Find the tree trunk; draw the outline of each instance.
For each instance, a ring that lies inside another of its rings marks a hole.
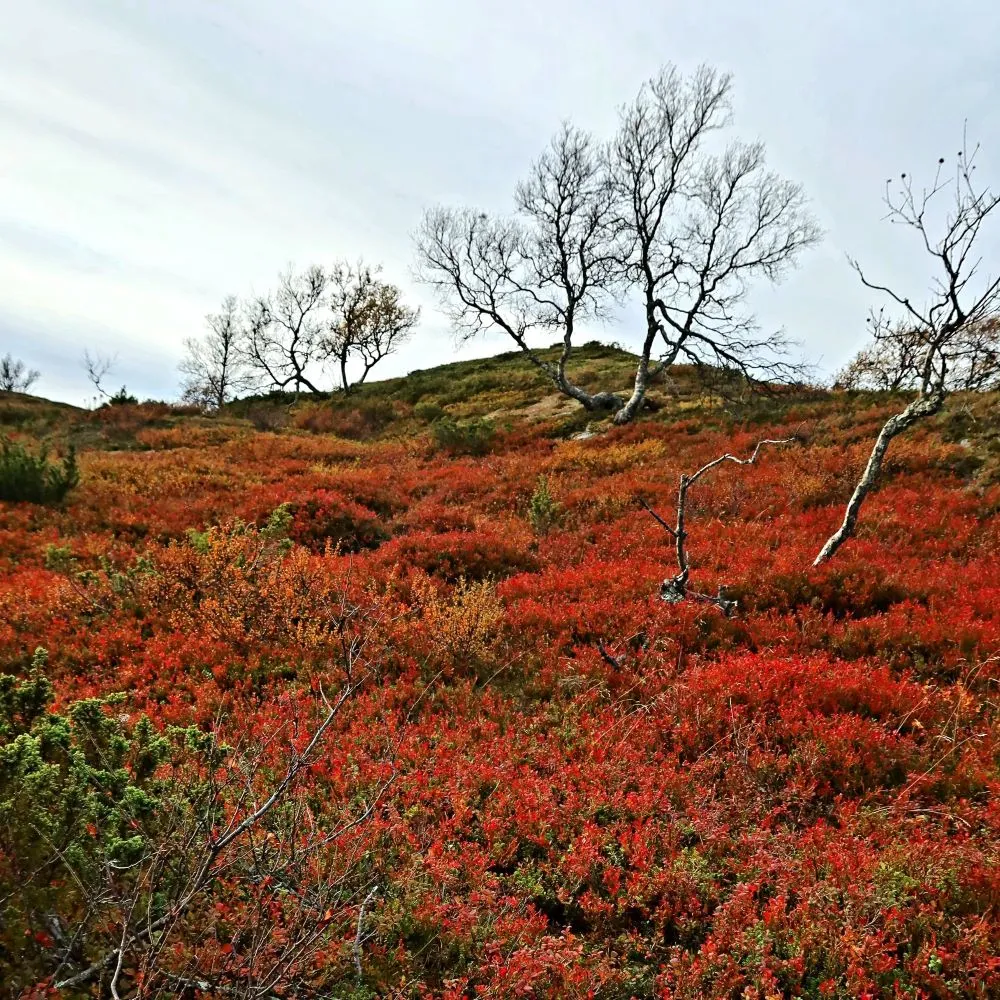
[[[613,419],[616,424],[623,425],[632,421],[641,407],[648,387],[649,365],[648,353],[644,351],[637,368],[633,391],[630,397],[615,414]]]
[[[589,412],[603,410],[618,411],[622,405],[622,400],[617,394],[605,391],[591,394],[570,382],[564,377],[558,377],[553,380],[560,392],[577,401]]]
[[[615,414],[614,419],[615,424],[625,424],[631,422],[642,407],[648,387],[650,376],[649,368],[653,344],[659,329],[652,306],[647,304],[647,334],[637,369],[632,395]],[[679,345],[673,345],[670,355],[657,364],[656,374],[673,364],[679,351]]]
[[[853,536],[861,507],[878,480],[886,453],[892,440],[917,422],[938,412],[944,403],[944,391],[938,391],[931,395],[921,395],[911,402],[902,412],[891,417],[881,428],[863,473],[846,507],[844,519],[840,527],[827,541],[812,564],[817,566],[829,559],[847,539]]]

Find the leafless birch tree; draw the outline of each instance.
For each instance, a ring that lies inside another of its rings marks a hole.
[[[571,381],[568,368],[580,323],[602,316],[614,283],[615,235],[611,222],[611,196],[601,150],[592,137],[566,123],[515,190],[515,215],[497,218],[471,209],[433,208],[426,213],[415,238],[420,278],[433,287],[464,340],[491,329],[503,331],[562,393],[580,402],[586,410],[615,409],[621,400],[611,392],[591,393]],[[563,346],[555,363],[542,358],[528,342],[534,333],[557,333]]]
[[[14,358],[12,354],[8,352],[0,361],[0,391],[26,393],[40,376],[40,372],[29,368],[23,360]]]
[[[291,389],[297,394],[304,388],[314,393],[322,392],[313,380],[316,376],[313,371],[324,361],[325,311],[329,277],[322,267],[312,266],[299,274],[290,268],[280,275],[277,288],[271,293],[253,298],[246,308],[247,326],[245,341],[245,358],[248,366],[269,389],[280,390]]]
[[[221,311],[205,317],[210,331],[200,339],[190,338],[185,341],[186,355],[179,364],[179,369],[184,376],[182,398],[186,401],[217,410],[241,394],[252,389],[256,381],[246,366],[243,355],[245,336],[239,303],[235,296],[227,296],[223,301]]]
[[[615,416],[617,423],[629,422],[642,404],[651,374],[679,361],[733,370],[748,379],[771,380],[796,371],[785,359],[786,342],[780,333],[763,333],[745,306],[747,292],[755,279],[779,282],[803,250],[818,242],[821,233],[808,210],[801,186],[767,170],[763,144],[731,141],[717,153],[710,152],[710,139],[731,123],[731,78],[703,65],[688,78],[669,65],[643,86],[634,101],[621,110],[619,130],[611,146],[609,171],[616,198],[617,225],[626,238],[622,265],[628,284],[641,294],[645,321],[644,339],[632,395]],[[658,343],[663,355],[654,366],[651,357]]]
[[[398,349],[410,336],[419,319],[419,309],[410,308],[403,303],[401,289],[379,278],[380,268],[369,266],[360,261],[355,267],[342,262],[335,265],[328,274],[330,287],[328,303],[331,314],[328,330],[323,342],[324,354],[336,362],[339,369],[342,389],[347,395],[352,386],[363,383],[374,366]],[[348,365],[353,359],[361,365],[361,374],[351,383],[348,376]]]
[[[974,177],[978,147],[969,151],[967,143],[958,155],[954,175],[946,176],[944,158],[940,159],[931,186],[916,189],[910,176],[902,173],[899,184],[887,183],[885,198],[889,221],[910,231],[938,269],[929,297],[921,304],[907,294],[872,280],[855,259],[850,262],[866,287],[887,297],[899,312],[917,346],[912,363],[917,395],[901,412],[892,416],[881,428],[863,472],[848,503],[842,523],[816,556],[814,566],[828,560],[854,532],[863,503],[877,482],[887,450],[893,439],[920,421],[939,412],[954,385],[953,374],[969,363],[971,349],[980,378],[989,370],[991,364],[976,340],[975,331],[989,328],[1000,305],[1000,276],[981,272],[980,236],[1000,201],[1000,195],[977,183]],[[876,344],[884,344],[892,329],[881,312],[872,317]]]

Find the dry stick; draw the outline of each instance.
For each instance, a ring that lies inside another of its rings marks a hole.
[[[362,982],[363,976],[362,961],[363,931],[364,921],[368,907],[378,895],[379,891],[378,886],[374,886],[368,894],[360,906],[355,937],[353,944],[353,958],[358,982]]]
[[[679,481],[675,523],[673,527],[664,519],[640,496],[638,503],[675,539],[675,551],[679,572],[673,577],[663,581],[660,591],[661,598],[671,603],[678,603],[689,597],[715,605],[727,616],[736,609],[737,602],[723,597],[721,588],[715,597],[690,590],[687,585],[690,569],[686,545],[688,535],[686,527],[686,507],[688,491],[703,475],[725,462],[732,462],[742,466],[755,464],[762,447],[769,445],[782,445],[798,441],[797,436],[783,439],[765,439],[758,442],[750,456],[744,459],[727,453],[707,463],[690,475],[682,474]]]
[[[615,669],[621,669],[621,662],[612,654],[608,651],[603,641],[599,639],[597,642],[597,648],[603,661]]]

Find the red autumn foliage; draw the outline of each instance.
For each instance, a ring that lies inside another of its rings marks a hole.
[[[26,674],[35,647],[45,646],[57,704],[124,691],[124,712],[146,712],[159,726],[192,724],[262,742],[296,716],[332,661],[339,638],[325,610],[345,592],[378,604],[378,681],[360,690],[302,790],[314,815],[334,814],[393,774],[369,821],[345,848],[364,858],[382,890],[364,918],[362,994],[407,997],[984,997],[1000,995],[1000,739],[997,686],[1000,681],[1000,486],[970,482],[958,449],[929,427],[900,444],[855,538],[830,565],[810,566],[817,544],[829,533],[882,408],[843,412],[833,403],[800,404],[766,426],[713,426],[657,418],[582,441],[556,441],[541,427],[517,427],[484,459],[428,453],[426,439],[354,442],[322,435],[310,416],[282,434],[238,428],[147,433],[149,451],[82,454],[83,482],[63,510],[0,503],[0,672]],[[748,453],[756,440],[796,432],[806,440],[745,468],[720,468],[692,491],[688,513],[692,574],[706,593],[723,584],[741,609],[728,619],[710,605],[658,601],[658,583],[673,572],[671,540],[634,502],[638,495],[669,511],[679,476],[724,452]],[[233,883],[186,945],[220,968],[238,961],[237,915],[253,899]],[[260,525],[282,503],[291,515],[288,552],[248,575],[235,522]],[[322,956],[313,978],[332,996],[354,987],[355,906]],[[528,507],[539,475],[545,475],[561,516],[547,533],[533,532]],[[38,948],[53,947],[40,914]],[[217,531],[209,548],[187,532]]]

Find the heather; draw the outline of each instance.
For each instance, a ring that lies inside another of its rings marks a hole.
[[[700,387],[688,369],[652,389],[653,409],[628,427],[563,406],[525,363],[512,356],[360,387],[350,400],[248,399],[207,416],[149,403],[78,412],[12,399],[6,425],[33,455],[42,440],[59,456],[75,445],[80,479],[59,504],[0,502],[0,980],[4,996],[81,995],[143,995],[338,997],[992,997],[1000,988],[997,681],[1000,676],[998,397],[963,393],[895,443],[853,538],[828,563],[812,566],[818,546],[836,526],[876,431],[901,404],[894,394],[792,390],[734,400]],[[676,575],[675,541],[642,504],[673,523],[679,479],[726,453],[746,459],[761,439],[791,440],[744,466],[726,462],[696,482],[685,507],[690,591],[727,600],[663,599],[660,584]],[[582,355],[600,384],[625,377],[621,352],[589,345]]]

